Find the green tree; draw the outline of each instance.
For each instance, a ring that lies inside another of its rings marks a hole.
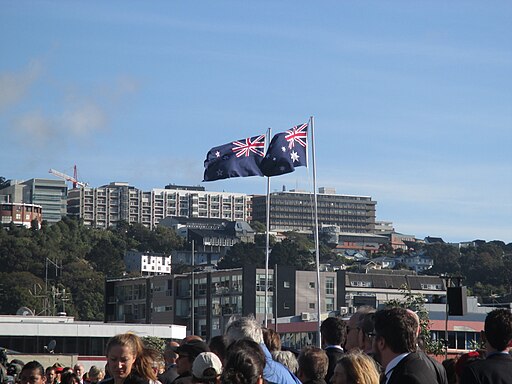
[[[10,180],[7,180],[5,177],[1,176],[0,177],[0,190],[4,188],[9,186],[10,184]]]
[[[432,269],[428,272],[431,274],[457,274],[461,272],[460,259],[461,261],[459,249],[451,245],[441,244],[433,244],[425,247],[425,255],[433,259],[434,264]]]
[[[260,268],[265,267],[265,252],[254,244],[252,243],[237,243],[230,248],[226,253],[226,254],[218,263],[218,268],[222,269],[237,268],[247,265],[257,266],[255,267]]]
[[[43,308],[43,298],[36,296],[36,293],[40,293],[44,285],[44,281],[36,276],[29,272],[5,272],[0,274],[0,313],[5,314],[15,314],[18,309],[23,306],[30,308],[35,313],[41,312]]]
[[[439,355],[443,354],[445,350],[443,343],[439,341],[433,341],[430,332],[430,321],[428,312],[425,307],[425,299],[423,295],[419,293],[417,294],[412,293],[410,287],[403,285],[400,290],[404,298],[400,300],[394,299],[384,303],[389,307],[399,307],[412,310],[417,313],[420,323],[420,333],[419,337],[423,340],[425,351],[432,354]]]
[[[284,240],[276,244],[272,249],[269,259],[270,266],[275,264],[280,265],[293,266],[301,270],[313,270],[315,264],[314,255],[310,249],[301,248],[299,244],[289,239],[284,239]]]

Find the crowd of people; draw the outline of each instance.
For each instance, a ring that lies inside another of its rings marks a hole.
[[[509,309],[498,309],[488,313],[482,335],[485,342],[485,350],[466,354],[454,359],[447,359],[441,364],[422,350],[419,338],[420,326],[418,315],[410,310],[399,308],[378,309],[360,308],[348,321],[335,317],[329,317],[321,323],[322,348],[308,345],[299,352],[282,348],[279,335],[271,329],[265,329],[252,317],[240,317],[230,321],[224,335],[213,337],[207,344],[200,336],[192,335],[179,342],[173,341],[168,343],[163,354],[146,346],[141,338],[132,333],[120,334],[110,339],[106,348],[107,361],[105,371],[93,365],[87,373],[80,364],[68,368],[57,365],[45,368],[35,360],[19,367],[18,380],[20,384],[216,384],[377,384],[381,383],[390,384],[474,384],[478,383],[497,384],[512,384],[512,315]]]

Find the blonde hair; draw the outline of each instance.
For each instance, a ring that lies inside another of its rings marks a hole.
[[[379,371],[375,362],[372,358],[360,351],[355,351],[344,355],[338,362],[343,368],[347,379],[347,384],[379,384],[380,374],[379,376]]]
[[[158,359],[159,352],[145,347],[142,339],[133,333],[129,332],[123,334],[119,334],[111,338],[108,342],[106,348],[106,356],[112,347],[117,346],[127,347],[131,349],[132,353],[135,357],[134,368],[135,372],[140,376],[147,379],[157,380],[157,376],[152,367],[152,362]]]

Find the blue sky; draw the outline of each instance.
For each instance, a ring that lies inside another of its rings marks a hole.
[[[210,147],[266,132],[270,126],[275,134],[315,116],[317,185],[335,187],[338,193],[370,196],[377,201],[377,219],[392,221],[397,231],[418,236],[439,236],[450,242],[478,239],[512,241],[512,3],[508,1],[316,1],[2,1],[0,16],[0,125],[1,139],[0,175],[12,180],[47,176],[50,167],[70,174],[75,163],[81,179],[97,187],[113,181],[126,181],[140,189],[163,188],[167,183],[201,185],[204,159]],[[203,183],[207,190],[265,194],[265,178],[253,177]],[[271,190],[294,189],[312,190],[311,170],[300,168],[292,174],[271,179]]]

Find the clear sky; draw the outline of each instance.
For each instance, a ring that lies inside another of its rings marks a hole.
[[[141,189],[162,188],[169,183],[199,185],[203,175],[203,162],[210,147],[266,132],[270,126],[275,134],[315,116],[317,185],[335,187],[338,193],[370,196],[377,201],[377,220],[392,221],[397,231],[422,237],[439,236],[450,242],[478,239],[512,241],[512,1],[239,1],[35,1],[2,1],[0,7],[0,175],[8,179],[51,178],[49,167],[71,174],[76,163],[80,178],[95,188],[113,181],[125,181]],[[265,178],[251,177],[203,183],[207,190],[264,194],[266,190]],[[271,190],[294,189],[312,190],[311,169],[299,168],[295,173],[271,179]]]

